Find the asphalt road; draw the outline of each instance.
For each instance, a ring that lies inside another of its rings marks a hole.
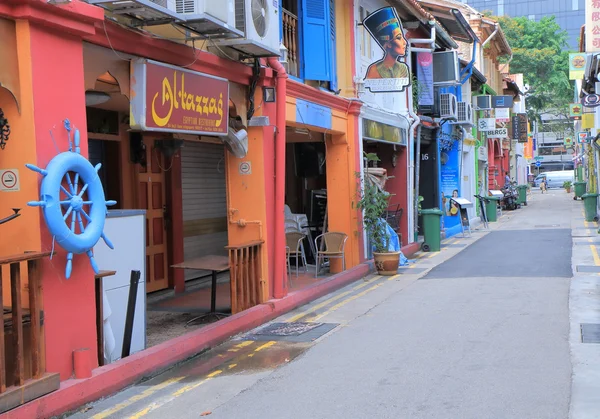
[[[560,194],[532,195],[529,206],[505,215],[489,231],[476,231],[472,237],[449,239],[440,254],[425,254],[415,266],[392,278],[372,276],[274,321],[308,328],[307,323],[325,324],[296,336],[276,336],[259,330],[236,338],[207,354],[107,399],[83,408],[73,417],[84,418],[240,418],[390,418],[481,419],[485,418],[552,419],[569,418],[572,370],[570,350],[569,291],[571,285],[572,215],[579,216],[581,204]]]

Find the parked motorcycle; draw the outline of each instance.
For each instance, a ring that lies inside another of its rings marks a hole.
[[[515,210],[521,207],[518,203],[518,193],[515,182],[511,182],[511,183],[504,186],[501,190],[503,194],[502,205],[502,210]]]

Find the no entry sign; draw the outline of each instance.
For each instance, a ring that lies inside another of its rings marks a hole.
[[[5,170],[0,170],[0,191],[19,191],[20,187],[19,176],[18,169],[7,169]]]

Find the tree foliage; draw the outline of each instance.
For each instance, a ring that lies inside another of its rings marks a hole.
[[[568,33],[556,23],[554,16],[544,17],[538,21],[533,21],[525,17],[519,17],[513,18],[504,16],[497,18],[513,52],[513,58],[510,64],[510,72],[514,74],[522,73],[524,77],[524,82],[530,86],[527,97],[527,107],[530,119],[540,120],[541,113],[552,113],[556,115],[568,115],[568,104],[573,100],[573,87],[568,74]]]

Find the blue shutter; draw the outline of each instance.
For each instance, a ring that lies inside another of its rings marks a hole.
[[[304,78],[310,80],[329,81],[331,77],[331,44],[329,10],[329,0],[301,0],[302,12],[302,22],[304,69]]]
[[[330,26],[331,48],[331,61],[330,84],[330,89],[333,91],[337,91],[338,87],[337,82],[337,77],[336,44],[336,30],[335,7],[335,0],[329,0],[330,4]]]

